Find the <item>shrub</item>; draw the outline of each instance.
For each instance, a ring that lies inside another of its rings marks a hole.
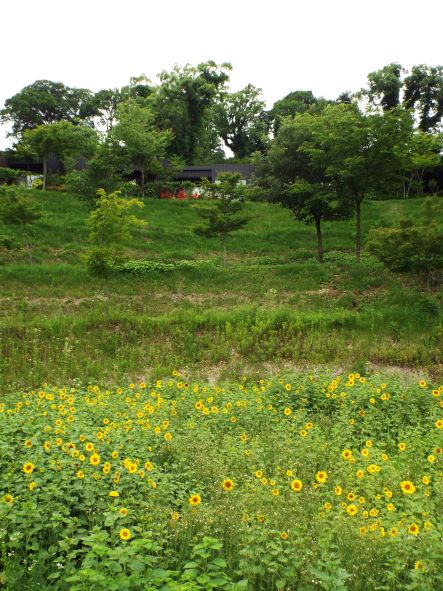
[[[20,170],[12,169],[5,167],[0,167],[0,185],[4,184],[11,185],[15,183],[19,176],[23,174]]]
[[[0,218],[5,224],[18,225],[23,227],[28,224],[40,218],[42,214],[39,206],[31,195],[26,189],[22,189],[11,186],[0,186]]]

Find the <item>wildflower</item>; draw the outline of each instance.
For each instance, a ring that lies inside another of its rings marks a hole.
[[[348,449],[344,449],[346,450],[343,450],[342,454],[341,454],[344,460],[349,460],[352,456],[352,451]]]
[[[355,516],[357,514],[358,510],[357,506],[353,505],[355,504],[349,504],[346,509],[347,513],[351,516]]]
[[[422,477],[422,480],[423,484],[427,485],[431,482],[430,481],[429,477],[425,475],[425,476]]]
[[[262,478],[263,474],[264,473],[260,470],[258,470],[255,472],[255,476],[258,478]]]
[[[233,489],[234,485],[234,482],[230,479],[225,479],[223,482],[223,488],[225,491],[229,491]]]
[[[90,459],[90,463],[95,466],[100,464],[100,456],[96,453],[95,453],[91,455],[89,459]]]
[[[289,537],[287,532],[283,532],[280,534],[280,538],[283,540],[287,540],[288,538]]]
[[[340,486],[336,486],[334,490],[335,490],[335,494],[338,496],[340,496],[342,493],[342,487]]]
[[[109,496],[112,497],[119,497],[120,495],[121,494],[117,491],[113,490],[109,492]]]
[[[192,506],[196,506],[200,504],[201,502],[201,496],[198,494],[194,494],[189,497],[189,504]]]
[[[292,412],[291,408],[288,407],[284,409],[284,414],[285,416],[289,416],[293,413]]]
[[[410,525],[408,529],[408,533],[409,533],[416,536],[419,534],[420,529],[418,525],[414,523]]]
[[[416,490],[415,486],[414,485],[411,481],[402,481],[400,484],[403,493],[408,494],[413,494]]]
[[[28,462],[24,464],[22,469],[24,473],[28,475],[32,473],[34,471],[35,467],[33,463],[32,462]]]
[[[3,502],[9,505],[12,505],[14,501],[14,499],[13,495],[9,494],[5,494],[3,497]]]
[[[301,480],[297,479],[296,479],[292,481],[291,486],[292,490],[296,492],[300,492],[302,489],[303,488],[303,484]]]
[[[119,510],[119,514],[122,516],[127,516],[128,514],[128,509],[124,507],[121,507]]]
[[[405,451],[406,447],[406,444],[404,442],[400,442],[398,445],[399,449],[401,452]]]
[[[130,530],[126,528],[122,528],[120,531],[119,535],[121,540],[125,541],[130,539],[131,538],[131,534]]]
[[[79,470],[76,474],[76,477],[80,479],[83,479],[85,477],[85,473],[83,471]]]
[[[328,477],[327,472],[323,471],[318,471],[320,472],[317,472],[315,477],[318,483],[324,483],[326,482]]]

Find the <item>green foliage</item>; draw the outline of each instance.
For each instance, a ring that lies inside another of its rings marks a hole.
[[[430,282],[434,273],[443,270],[443,253],[442,228],[433,223],[419,224],[405,219],[398,227],[371,229],[367,245],[368,251],[384,263],[389,270],[396,272],[408,272],[420,275]]]
[[[40,218],[42,214],[41,208],[30,193],[25,189],[21,189],[10,186],[0,186],[0,219],[6,224],[24,226],[32,223]]]
[[[221,101],[214,107],[215,121],[218,131],[226,146],[231,149],[235,157],[244,158],[257,151],[263,152],[269,147],[269,131],[270,123],[269,118],[265,111],[265,102],[260,98],[261,90],[249,84],[240,92],[224,94]]]
[[[125,264],[127,259],[123,253],[118,253],[109,246],[96,246],[87,250],[87,251],[83,257],[88,269],[92,275],[103,277],[108,277],[113,273],[120,270],[121,266]]]
[[[368,74],[369,89],[365,92],[368,96],[370,102],[375,106],[381,106],[386,111],[399,106],[400,104],[400,91],[403,83],[401,79],[401,75],[405,71],[399,63],[392,63],[379,70],[375,71]]]
[[[218,182],[204,185],[205,195],[210,197],[213,203],[211,207],[198,205],[197,214],[206,221],[205,225],[196,226],[193,231],[198,235],[207,238],[217,237],[220,241],[224,254],[224,264],[227,265],[227,258],[226,239],[234,232],[244,227],[248,221],[247,217],[238,215],[243,209],[244,205],[243,201],[245,193],[245,187],[240,184],[242,178],[239,173],[233,173],[225,172],[218,175]]]
[[[97,145],[97,135],[91,128],[81,125],[75,125],[66,121],[60,121],[53,123],[39,126],[35,128],[25,130],[22,140],[17,146],[17,150],[43,159],[43,189],[46,189],[47,169],[47,159],[52,153],[63,161],[74,158],[91,156],[95,152]]]
[[[289,117],[293,118],[301,114],[308,112],[312,114],[318,113],[330,102],[322,98],[318,98],[313,95],[312,91],[307,91],[302,90],[291,92],[283,98],[275,102],[269,114],[269,115],[273,121],[274,133],[278,132],[282,122],[285,118]]]
[[[212,120],[212,108],[224,90],[229,78],[230,64],[223,64],[219,65],[211,60],[193,67],[189,65],[183,67],[175,66],[171,72],[163,71],[159,77],[161,83],[153,102],[157,125],[162,129],[174,129],[174,137],[169,150],[169,154],[179,156],[189,165],[210,159],[214,152],[220,154],[218,138]]]
[[[14,184],[17,179],[24,173],[21,171],[16,169],[12,169],[5,167],[0,167],[0,185],[5,184],[9,185]]]
[[[113,128],[111,134],[112,139],[120,143],[127,154],[129,161],[141,171],[141,185],[142,195],[144,195],[145,183],[145,176],[149,174],[156,177],[167,175],[167,171],[163,165],[167,149],[173,138],[171,130],[160,130],[154,126],[154,112],[146,105],[142,105],[133,100],[118,105],[118,122]]]
[[[39,126],[62,121],[74,122],[87,114],[83,112],[86,104],[92,97],[91,91],[84,89],[70,88],[59,82],[54,82],[46,80],[38,80],[25,87],[18,93],[5,101],[5,105],[0,114],[3,120],[12,123],[12,136],[21,137],[25,130],[33,129]]]
[[[341,199],[355,207],[356,217],[356,260],[360,261],[362,240],[361,229],[361,204],[368,195],[379,192],[387,192],[400,177],[404,168],[406,156],[405,151],[411,140],[413,131],[413,124],[411,114],[400,108],[390,110],[384,114],[363,115],[356,105],[343,104],[327,106],[321,114],[311,119],[311,136],[300,149],[304,153],[309,155],[315,165],[325,171],[325,175],[333,185]]]
[[[175,271],[183,271],[201,269],[208,269],[215,264],[211,261],[206,261],[184,260],[171,262],[167,262],[152,260],[132,260],[124,263],[120,268],[121,271],[138,276],[149,274],[155,272],[168,273]]]
[[[287,118],[281,123],[277,136],[271,147],[267,156],[258,171],[256,183],[272,201],[277,202],[291,210],[295,218],[308,224],[315,223],[317,234],[317,257],[319,262],[323,262],[323,242],[321,228],[321,221],[326,220],[344,219],[350,216],[351,210],[348,204],[339,199],[337,188],[328,177],[325,163],[317,160],[304,148],[314,142],[314,130],[318,122],[319,115],[305,113],[298,115],[295,119]]]
[[[104,142],[99,144],[95,153],[92,158],[88,159],[86,169],[80,171],[74,170],[66,174],[64,183],[67,190],[72,193],[88,200],[92,200],[96,197],[98,189],[103,188],[107,193],[122,189],[126,176],[130,175],[132,171],[128,155],[119,143],[109,138]]]
[[[151,379],[118,380],[104,385],[98,380],[38,386],[20,391],[5,389],[0,404],[0,544],[1,581],[5,591],[49,589],[60,591],[216,591],[284,591],[289,589],[335,591],[365,591],[369,589],[429,591],[440,589],[443,578],[440,562],[442,498],[440,401],[443,387],[421,375],[399,379],[391,375],[329,372],[318,369],[307,372],[245,372],[238,380],[231,377],[211,385],[184,371],[158,373]],[[68,360],[73,353],[69,341],[57,353]],[[227,478],[234,486],[224,489]]]
[[[419,126],[422,131],[427,132],[436,132],[440,127],[443,115],[443,66],[439,66],[433,67],[422,64],[412,68],[410,73],[404,81],[404,103],[407,108],[415,110],[419,117]]]
[[[96,203],[96,209],[92,211],[88,218],[87,223],[90,230],[90,241],[97,246],[112,247],[119,246],[126,242],[131,240],[131,227],[144,227],[147,222],[133,215],[129,211],[135,207],[140,208],[144,207],[143,202],[136,198],[128,199],[120,197],[120,192],[118,191],[108,194],[102,188],[97,191],[99,198]]]

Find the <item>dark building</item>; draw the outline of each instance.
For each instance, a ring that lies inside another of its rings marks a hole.
[[[212,182],[216,181],[218,175],[222,172],[239,172],[246,181],[246,182],[250,182],[253,170],[253,166],[249,164],[238,164],[222,163],[220,164],[213,164],[205,166],[185,166],[182,171],[177,177],[177,180],[182,181],[188,180],[191,181],[206,178]]]
[[[207,179],[211,182],[215,182],[218,175],[222,172],[239,172],[246,181],[250,182],[253,170],[253,166],[249,164],[220,163],[220,164],[185,166],[174,180],[179,181],[198,181],[203,178]],[[42,174],[43,170],[43,165],[41,159],[19,159],[14,151],[0,152],[0,166],[29,171],[31,173],[38,174]],[[48,160],[48,167],[49,171],[64,173],[64,168],[63,164],[59,159],[54,156],[50,156]],[[86,160],[80,159],[75,167],[78,171],[86,167]],[[134,177],[139,179],[139,172],[136,166],[134,169]],[[169,164],[165,161],[165,167]]]

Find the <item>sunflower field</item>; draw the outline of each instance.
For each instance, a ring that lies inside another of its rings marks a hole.
[[[443,588],[442,543],[443,485],[442,472],[443,386],[422,381],[407,385],[394,378],[384,380],[381,376],[302,374],[245,377],[237,382],[210,385],[195,382],[174,370],[173,375],[149,383],[63,387],[46,384],[39,390],[4,394],[0,406],[0,590],[130,591],[285,590],[310,591],[316,589],[333,591],[406,590],[433,591]]]

